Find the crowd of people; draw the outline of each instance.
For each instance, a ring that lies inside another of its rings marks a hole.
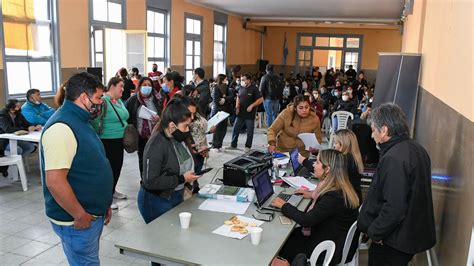
[[[240,75],[240,68],[233,68],[230,76],[219,74],[215,79],[205,80],[205,72],[201,67],[193,70],[193,80],[186,84],[183,76],[169,69],[161,73],[154,64],[152,71],[142,77],[136,68],[129,71],[124,67],[104,86],[96,77],[86,73],[75,74],[59,89],[54,101],[61,107],[55,110],[42,102],[40,90],[28,90],[23,107],[17,100],[9,100],[5,108],[0,114],[0,131],[11,133],[19,130],[42,131],[43,188],[47,215],[56,233],[60,238],[69,263],[74,265],[99,263],[99,240],[103,225],[110,221],[113,209],[119,208],[115,202],[128,196],[116,190],[123,164],[126,132],[135,132],[140,175],[140,187],[137,199],[138,209],[145,223],[149,223],[199,191],[198,179],[210,149],[221,153],[228,125],[233,126],[230,146],[225,149],[237,149],[239,134],[246,131],[245,151],[251,150],[257,112],[266,112],[268,152],[287,152],[297,147],[299,151],[298,161],[320,180],[316,190],[311,192],[301,189],[296,192],[313,201],[307,211],[301,211],[279,198],[271,203],[302,227],[294,230],[279,253],[277,260],[292,261],[300,252],[310,256],[316,245],[325,240],[333,240],[336,244],[336,251],[331,263],[340,263],[347,231],[356,220],[363,238],[372,240],[369,256],[369,265],[406,265],[416,253],[432,247],[435,242],[434,223],[430,184],[430,162],[427,152],[410,138],[405,116],[398,106],[385,103],[372,111],[373,92],[361,71],[357,72],[350,66],[347,72],[329,69],[323,76],[316,67],[311,74],[304,77],[291,74],[287,78],[275,74],[272,65],[267,65],[265,73]],[[358,119],[369,120],[373,138],[382,151],[380,161],[367,196],[363,199],[361,185],[364,163],[356,135],[349,129],[334,131],[334,146],[326,150],[307,149],[298,135],[302,133],[314,134],[318,141],[322,143],[321,123],[333,112],[341,110],[351,112]],[[208,130],[207,120],[220,111],[229,113],[229,118]],[[19,142],[19,154],[34,153],[35,146],[27,142]],[[354,244],[347,258],[351,258],[358,244]],[[213,134],[211,147],[207,140],[206,134]]]

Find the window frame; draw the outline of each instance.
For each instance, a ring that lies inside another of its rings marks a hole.
[[[341,65],[340,68],[345,68],[345,59],[346,53],[358,52],[358,63],[356,67],[357,71],[361,70],[362,61],[363,41],[363,35],[357,34],[331,34],[309,33],[297,33],[296,44],[296,49],[295,72],[299,73],[302,71],[309,70],[312,66],[313,62],[313,52],[315,49],[320,50],[338,50],[342,51]],[[310,50],[311,55],[310,58],[310,64],[309,69],[305,66],[300,68],[299,52],[304,50]],[[347,47],[347,38],[359,38],[359,47],[357,48]],[[330,38],[343,38],[343,46],[341,47],[330,46]],[[312,46],[305,46],[301,45],[301,37],[312,37]],[[322,38],[328,38],[328,46],[318,46],[316,38]]]
[[[107,21],[94,20],[93,14],[94,10],[93,4],[94,0],[89,0],[89,25],[90,27],[97,26],[103,26],[107,28],[124,29],[126,29],[127,22],[126,9],[126,0],[104,0],[108,3],[109,2],[119,4],[121,4],[122,8],[121,7],[122,18],[121,23],[118,23]]]
[[[164,32],[163,34],[159,33],[149,32],[148,29],[148,24],[146,29],[147,33],[147,47],[148,45],[148,37],[159,37],[164,39],[164,53],[162,58],[160,57],[152,57],[148,55],[148,47],[147,50],[146,56],[147,60],[147,65],[144,67],[147,67],[149,62],[162,62],[164,63],[164,67],[165,69],[170,66],[170,62],[169,57],[170,59],[169,40],[169,11],[166,10],[153,7],[147,6],[146,13],[147,15],[146,20],[148,23],[148,11],[150,11],[156,13],[160,13],[164,15]]]
[[[197,56],[195,52],[195,47],[194,42],[199,41],[200,43],[200,63],[199,67],[201,67],[202,69],[203,63],[203,27],[203,18],[204,17],[185,12],[184,19],[184,40],[183,59],[184,71],[185,83],[187,84],[189,81],[186,76],[187,71],[192,71],[196,68],[194,60],[194,57]],[[186,20],[188,19],[199,20],[200,22],[200,34],[189,33],[188,34],[186,30],[187,28]],[[186,63],[187,49],[186,45],[188,40],[193,42],[192,53],[193,60],[192,61],[192,69],[188,68],[187,67]]]
[[[214,56],[214,49],[213,52],[213,72],[214,78],[216,78],[218,74],[225,74],[227,66],[226,62],[227,58],[226,59],[227,41],[227,25],[224,23],[214,23],[214,29],[216,25],[219,26],[223,27],[222,36],[222,41],[216,41],[215,38],[215,32],[214,30],[213,42],[214,48],[217,42],[218,43],[222,45],[222,60],[220,59],[216,59]],[[216,62],[222,62],[224,67],[224,73],[217,73],[215,70],[216,66]]]
[[[48,6],[48,14],[49,18],[47,21],[43,20],[30,24],[41,25],[49,25],[50,33],[50,40],[49,40],[51,55],[47,56],[39,56],[34,57],[30,55],[7,55],[6,53],[4,29],[4,21],[2,3],[0,0],[0,36],[3,40],[2,47],[4,82],[4,94],[7,99],[17,99],[22,100],[26,99],[26,90],[24,93],[10,94],[10,91],[8,87],[8,72],[7,63],[16,62],[28,63],[28,70],[30,89],[35,87],[31,86],[30,62],[47,62],[51,64],[51,85],[52,87],[50,91],[43,91],[39,88],[43,97],[46,98],[50,98],[55,95],[61,81],[60,68],[59,34],[58,13],[58,5],[57,0],[47,0]]]

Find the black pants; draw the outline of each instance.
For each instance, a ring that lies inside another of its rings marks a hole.
[[[412,259],[414,255],[405,253],[390,247],[386,245],[383,245],[372,243],[369,250],[369,266],[406,266],[411,259]]]
[[[148,139],[143,138],[139,136],[138,147],[138,152],[139,164],[140,176],[142,176],[143,170],[143,155],[146,144],[148,140]]]
[[[305,253],[309,259],[314,249],[319,243],[313,239],[309,236],[304,236],[301,231],[301,228],[295,228],[284,244],[280,251],[278,255],[290,262],[293,261],[297,254],[301,253]],[[322,258],[324,256],[319,256]]]
[[[232,136],[231,146],[233,147],[237,147],[238,138],[240,133],[240,131],[245,125],[246,127],[247,133],[247,137],[245,145],[246,148],[251,148],[253,140],[255,119],[247,119],[239,117],[237,117],[233,127]]]
[[[214,134],[213,135],[213,145],[212,143],[213,148],[221,148],[223,145],[223,141],[225,137],[227,130],[227,119],[225,119],[225,120],[221,122],[216,126],[216,130]]]
[[[101,139],[104,146],[107,159],[108,159],[112,169],[114,181],[113,192],[114,194],[116,186],[118,182],[123,164],[124,151],[123,142],[123,138],[117,139]]]

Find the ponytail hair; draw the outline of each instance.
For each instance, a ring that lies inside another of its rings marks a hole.
[[[176,71],[171,71],[173,72],[166,73],[164,77],[169,81],[173,81],[174,87],[178,87],[180,91],[183,87],[183,83],[185,79],[183,76],[182,76]],[[175,88],[170,88],[170,90],[174,89]]]

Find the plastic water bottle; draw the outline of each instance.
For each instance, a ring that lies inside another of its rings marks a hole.
[[[273,160],[272,170],[271,171],[272,175],[272,179],[275,180],[277,179],[279,175],[278,162],[275,160]]]

